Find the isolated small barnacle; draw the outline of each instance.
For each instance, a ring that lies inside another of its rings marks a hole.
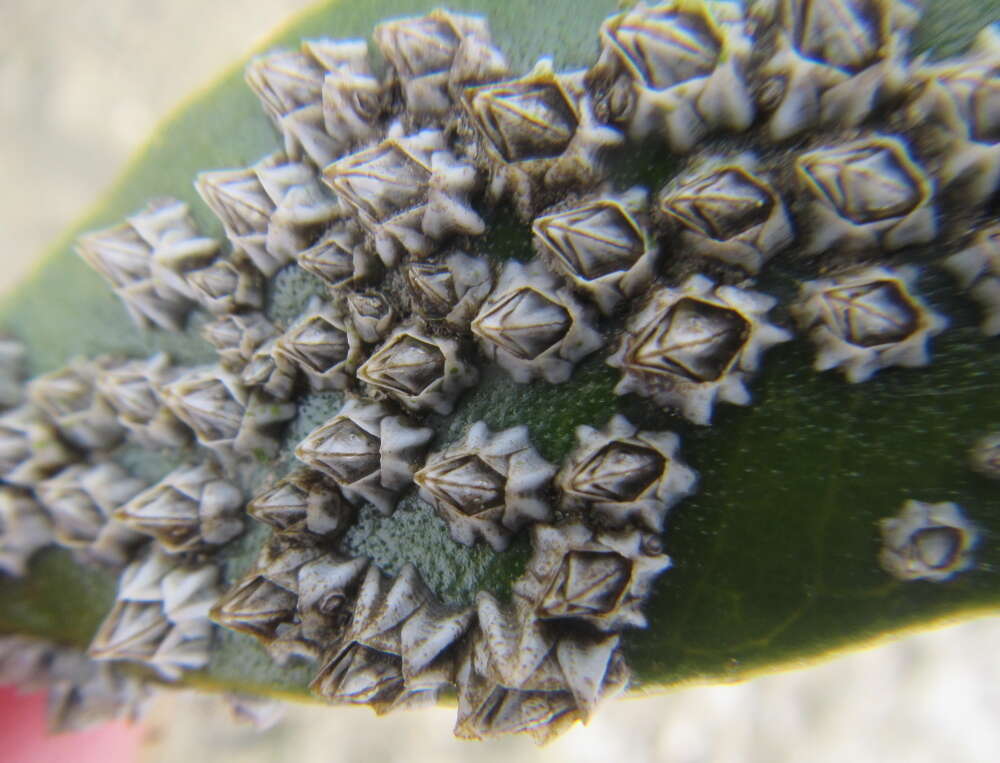
[[[954,275],[964,289],[980,304],[984,314],[980,327],[983,334],[993,336],[1000,334],[1000,225],[990,225],[978,231],[971,244],[964,249],[942,260],[940,264]]]
[[[352,286],[355,282],[368,280],[375,272],[374,256],[368,252],[360,229],[353,221],[339,220],[330,225],[316,243],[296,254],[296,259],[300,267],[320,278],[332,287]]]
[[[622,370],[622,378],[615,389],[616,394],[635,393],[677,410],[694,423],[706,425],[710,423],[716,400],[747,406],[751,398],[745,382],[759,369],[762,354],[773,345],[790,340],[791,334],[765,321],[776,301],[761,293],[728,286],[717,286],[708,278],[696,274],[678,288],[661,288],[653,292],[645,303],[630,319],[617,350],[608,360],[608,364]]]
[[[865,267],[830,277],[801,283],[798,299],[791,309],[803,331],[808,333],[818,349],[814,367],[820,371],[842,366],[846,379],[853,383],[865,381],[878,371],[889,366],[913,367],[927,365],[930,360],[927,341],[946,327],[947,321],[921,301],[913,292],[919,271],[912,265],[897,268]]]
[[[859,124],[875,110],[897,98],[909,83],[910,67],[905,58],[908,34],[919,18],[918,8],[909,0],[763,0],[753,4],[752,10],[767,38],[758,44],[769,58],[760,65],[759,73],[769,94],[767,132],[772,140],[783,140],[820,125],[853,126]]]
[[[969,451],[969,465],[976,471],[984,476],[994,479],[1000,479],[1000,432],[994,432],[979,439]]]
[[[463,161],[449,151],[444,134],[441,130],[427,129],[407,135],[397,125],[390,129],[389,136],[376,146],[348,155],[323,169],[323,181],[350,207],[358,223],[373,237],[376,251],[387,267],[394,266],[403,252],[421,258],[432,253],[441,240],[453,234],[480,235],[485,229],[484,223],[469,204],[468,197],[478,183],[478,175],[474,166]]]
[[[904,581],[921,580],[941,582],[973,566],[972,552],[979,538],[978,530],[963,514],[961,508],[953,502],[931,503],[911,499],[906,501],[898,516],[880,520],[883,543],[880,558],[881,565],[889,574]]]
[[[363,342],[371,344],[379,343],[385,338],[396,319],[396,314],[392,305],[385,296],[375,291],[362,293],[353,291],[346,293],[344,298],[351,323]]]
[[[745,75],[751,47],[741,3],[673,0],[647,7],[644,3],[604,21],[600,30],[601,55],[588,77],[600,96],[601,108],[614,123],[624,124],[633,139],[660,132],[672,151],[689,152],[704,135],[718,130],[743,131],[754,121],[755,109]]]
[[[119,424],[125,429],[128,437],[134,438],[142,445],[153,448],[182,447],[191,440],[191,430],[163,404],[160,394],[162,386],[174,378],[176,371],[171,367],[169,357],[163,352],[146,359],[126,361],[103,369],[98,375],[96,382],[99,395],[115,413]]]
[[[0,479],[7,483],[25,487],[33,487],[66,465],[78,460],[79,457],[73,449],[63,442],[56,430],[36,407],[30,404],[25,404],[0,414]]]
[[[339,489],[322,474],[310,469],[298,469],[278,482],[274,486],[255,496],[247,505],[247,513],[256,520],[270,525],[279,531],[292,532],[307,532],[319,536],[329,537],[339,535],[350,525],[355,515],[355,508],[344,499]]]
[[[53,541],[52,521],[42,507],[27,490],[0,484],[0,572],[13,577],[21,577],[26,573],[28,562],[35,553]]]
[[[172,554],[226,543],[243,532],[242,508],[243,504],[242,495],[238,487],[222,478],[214,466],[206,462],[198,466],[178,468],[164,477],[161,481],[136,496],[113,512],[113,517],[137,532],[153,537]]]
[[[623,416],[615,414],[602,431],[583,425],[576,429],[577,447],[569,455],[556,476],[555,483],[560,491],[560,504],[563,509],[580,509],[598,514],[604,522],[618,528],[633,519],[652,532],[662,532],[666,513],[679,501],[694,492],[698,475],[678,458],[680,439],[675,433],[663,431],[641,431]]]
[[[16,340],[0,336],[0,410],[18,405],[22,402],[24,395],[24,387],[22,383],[22,377],[24,373],[25,350],[22,344]]]
[[[235,314],[227,313],[207,323],[202,327],[201,336],[216,349],[221,365],[228,370],[236,373],[241,372],[258,348],[278,333],[275,327],[261,312]]]
[[[395,415],[386,404],[350,398],[332,419],[311,432],[294,450],[298,459],[329,476],[338,484],[346,497],[355,502],[366,499],[385,515],[391,514],[401,491],[411,483],[419,461],[433,434],[432,429],[415,427],[404,417]]]
[[[205,268],[187,273],[187,280],[195,301],[208,312],[217,315],[223,315],[241,310],[260,310],[263,306],[263,285],[257,269],[250,262],[231,259],[220,259]]]
[[[492,434],[484,421],[473,423],[461,440],[443,450],[430,455],[424,467],[414,475],[421,497],[433,506],[448,525],[452,538],[461,544],[472,545],[479,536],[498,551],[504,550],[515,532],[530,522],[547,521],[552,514],[546,494],[556,469],[541,457],[529,441],[527,426],[519,426]]]
[[[275,345],[275,351],[297,367],[306,375],[313,390],[346,389],[353,379],[355,370],[364,355],[361,340],[350,321],[335,304],[325,303],[315,296],[307,306],[303,314],[281,337]]]
[[[622,136],[618,131],[600,123],[595,116],[590,98],[583,86],[583,72],[558,74],[553,71],[551,59],[543,58],[524,76],[508,81],[465,88],[462,94],[462,105],[477,135],[491,174],[490,195],[495,198],[510,193],[519,216],[529,221],[535,209],[548,192],[569,186],[594,185],[602,176],[601,151],[622,142]]]
[[[909,245],[929,242],[936,236],[937,230],[933,183],[911,157],[905,144],[896,136],[875,135],[869,137],[800,154],[795,161],[796,176],[806,197],[805,206],[810,235],[802,250],[806,253],[823,253],[837,247],[859,250],[894,251]]]
[[[441,321],[458,330],[467,330],[472,319],[492,288],[493,282],[489,265],[483,258],[473,257],[458,250],[436,260],[412,261],[405,266],[404,275],[412,300],[413,309],[430,322]]]
[[[505,265],[494,288],[471,325],[472,332],[476,335],[485,354],[504,368],[517,383],[525,383],[540,377],[553,384],[569,381],[576,362],[601,347],[605,340],[591,325],[592,317],[586,308],[537,261],[524,265],[512,260]]]
[[[387,394],[411,411],[433,410],[444,416],[452,411],[460,393],[478,380],[478,371],[459,356],[460,345],[454,339],[431,336],[416,324],[398,327],[358,370],[357,377],[380,392]]]
[[[756,160],[749,154],[732,158],[703,163],[677,183],[668,185],[659,197],[659,211],[677,230],[680,243],[684,250],[740,267],[752,275],[758,273],[765,262],[793,241],[793,231],[791,221],[780,197],[766,178],[758,170]]]

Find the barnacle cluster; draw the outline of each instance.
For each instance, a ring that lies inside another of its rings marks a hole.
[[[120,225],[82,237],[77,250],[114,288],[139,326],[178,331],[195,307],[210,314],[199,330],[219,354],[216,364],[181,369],[168,358],[78,360],[21,388],[17,343],[0,340],[0,501],[0,570],[19,576],[33,552],[54,540],[94,562],[123,567],[117,601],[90,647],[97,660],[140,662],[169,680],[208,664],[212,622],[257,638],[276,661],[314,660],[313,692],[329,701],[368,704],[380,713],[458,691],[457,735],[474,738],[519,731],[547,740],[629,684],[621,633],[647,624],[641,609],[657,577],[672,565],[661,544],[668,511],[697,488],[697,474],[683,461],[677,433],[647,430],[618,412],[576,430],[576,444],[561,463],[551,463],[535,448],[527,422],[495,432],[482,420],[453,433],[446,425],[470,389],[495,372],[521,383],[564,384],[596,357],[621,374],[614,393],[639,397],[700,427],[712,423],[717,402],[749,406],[753,381],[770,347],[793,340],[790,316],[816,346],[816,369],[840,368],[849,382],[864,382],[881,369],[930,363],[929,340],[948,323],[923,300],[913,249],[944,236],[939,212],[949,204],[982,202],[1000,181],[1000,119],[988,101],[997,32],[987,31],[970,55],[936,65],[904,57],[917,10],[904,0],[760,0],[749,7],[723,0],[668,0],[618,13],[600,26],[598,58],[586,71],[560,72],[545,58],[525,72],[512,71],[482,18],[443,11],[380,23],[373,36],[386,65],[380,75],[361,40],[313,40],[251,61],[245,77],[283,138],[283,148],[250,166],[201,173],[196,191],[221,222],[227,243],[200,236],[183,201],[159,198]],[[533,553],[507,602],[484,590],[463,605],[441,600],[411,563],[391,575],[368,558],[352,555],[344,536],[367,505],[388,518],[408,492],[429,504],[457,543],[503,549],[527,527]],[[971,530],[952,505],[911,503],[900,518],[884,522],[883,565],[899,578],[940,580],[968,565]],[[943,262],[985,307],[984,333],[1000,332],[1000,237],[991,227]],[[607,161],[619,145],[639,138],[659,141],[678,158],[705,143],[661,188],[616,187]],[[340,409],[291,446],[301,466],[252,479],[253,466],[276,456],[304,398],[332,392]],[[193,456],[150,486],[130,476],[112,457],[121,440],[149,449],[175,449]],[[252,569],[225,590],[222,548],[244,531],[244,512],[271,530]],[[532,248],[506,260],[479,247],[499,204],[509,204],[532,238]],[[272,305],[276,280],[292,272],[311,280],[318,294],[291,321]],[[770,267],[783,258],[815,274],[784,309],[765,290]],[[876,117],[899,105],[890,128]],[[715,136],[740,133],[739,148]],[[816,127],[845,129],[803,137]]]

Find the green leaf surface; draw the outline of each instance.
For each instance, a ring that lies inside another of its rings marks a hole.
[[[978,437],[1000,428],[1000,340],[983,340],[976,327],[978,313],[947,277],[928,266],[919,285],[931,306],[950,318],[949,329],[934,340],[931,367],[890,370],[863,384],[850,385],[838,374],[812,371],[813,347],[802,337],[771,350],[751,388],[755,402],[747,408],[720,406],[711,427],[695,426],[638,398],[613,394],[619,373],[605,364],[606,349],[581,364],[567,385],[515,384],[501,371],[488,370],[447,420],[431,416],[439,448],[460,436],[469,423],[483,418],[493,429],[526,423],[542,455],[555,462],[570,450],[577,425],[601,426],[617,411],[648,429],[670,429],[681,434],[683,457],[701,474],[699,492],[671,512],[663,542],[674,563],[645,607],[650,628],[625,635],[625,648],[639,687],[650,688],[697,681],[737,679],[939,621],[995,610],[1000,598],[1000,496],[994,484],[967,469],[967,450]],[[0,306],[0,326],[26,343],[32,375],[55,369],[74,356],[107,353],[140,357],[165,349],[180,363],[210,362],[215,354],[197,335],[204,317],[194,317],[184,334],[137,330],[107,286],[71,251],[78,233],[116,223],[154,197],[168,194],[188,201],[203,232],[222,238],[221,228],[194,192],[191,180],[201,170],[248,165],[279,147],[276,133],[242,78],[242,62],[169,118],[98,208],[66,233],[35,275]],[[531,551],[523,536],[504,554],[456,545],[432,510],[411,492],[391,518],[366,509],[343,542],[349,552],[369,555],[390,574],[412,560],[430,586],[448,602],[470,602],[479,589],[505,596]],[[0,632],[24,632],[84,647],[112,601],[114,582],[107,574],[76,565],[66,552],[51,550],[37,557],[28,579],[0,584]],[[974,569],[942,584],[896,582],[878,567],[879,520],[896,513],[905,499],[958,502],[983,532]],[[471,0],[448,4],[455,11],[482,11],[515,70],[524,70],[542,55],[553,55],[557,68],[586,67],[597,55],[597,27],[617,6],[608,0]],[[311,675],[308,666],[280,668],[247,636],[221,631],[210,667],[189,680],[200,685],[300,694]],[[424,13],[436,4],[406,0],[372,0],[362,3],[335,2],[320,6],[281,32],[266,48],[295,46],[304,37],[364,37],[386,16]],[[981,26],[1000,17],[1000,2],[931,2],[916,36],[917,48],[937,56],[961,51]],[[260,465],[243,486],[250,492],[291,468],[293,445],[340,407],[339,394],[309,394],[288,429],[279,462]],[[631,147],[613,159],[613,181],[622,188],[638,181],[656,190],[675,172],[679,162],[654,146]],[[532,257],[529,231],[501,208],[473,250],[494,260]],[[277,320],[289,320],[322,285],[292,266],[279,274],[269,295],[268,314]],[[816,272],[790,255],[771,263],[756,287],[788,305],[800,280]],[[150,482],[199,452],[148,453],[125,446],[113,456]],[[228,583],[249,569],[266,533],[256,526],[222,551]],[[927,264],[955,249],[960,233],[942,239],[906,253],[906,259]],[[610,339],[622,323],[618,318],[601,326]],[[789,326],[787,311],[779,306],[774,317]]]

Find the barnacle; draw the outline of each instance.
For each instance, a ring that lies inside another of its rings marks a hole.
[[[255,496],[247,505],[247,513],[256,520],[270,525],[279,531],[311,533],[318,536],[332,536],[341,534],[349,525],[353,519],[355,511],[353,506],[344,499],[336,485],[327,480],[321,473],[310,469],[298,469],[267,490]]]
[[[28,395],[32,402],[45,413],[58,431],[70,444],[82,449],[106,449],[115,445],[122,438],[123,430],[113,410],[98,392],[97,383],[99,376],[111,364],[105,359],[90,361],[78,359],[61,369],[34,379],[28,384]]]
[[[440,321],[457,330],[467,330],[471,321],[493,286],[491,270],[487,262],[481,258],[472,257],[460,251],[455,251],[437,260],[414,261],[408,264],[404,271],[407,285],[412,297],[413,308],[429,322]]]
[[[973,469],[984,476],[995,479],[1000,479],[1000,433],[995,432],[981,438],[975,443],[970,452],[970,464]]]
[[[361,358],[360,338],[353,326],[346,321],[342,311],[335,305],[324,304],[317,299],[308,305],[304,314],[282,336],[275,346],[275,352],[304,372],[314,390],[343,389],[347,387]]]
[[[345,299],[348,313],[352,324],[363,342],[374,344],[382,341],[392,327],[396,317],[394,308],[384,296],[376,292],[370,293],[348,292]]]
[[[961,284],[980,305],[984,314],[981,325],[982,333],[988,336],[995,336],[1000,333],[1000,226],[992,225],[979,231],[968,247],[942,260],[941,265],[951,272]]]
[[[227,313],[201,327],[201,336],[216,349],[221,366],[237,374],[243,370],[259,347],[275,336],[277,332],[273,324],[260,312],[240,313]]]
[[[25,404],[0,415],[0,476],[6,483],[27,487],[32,487],[79,458],[78,454],[63,442],[53,427],[35,407]]]
[[[342,287],[366,280],[375,273],[374,255],[365,247],[361,229],[356,223],[345,220],[338,220],[329,226],[320,238],[311,246],[297,253],[296,260],[300,267],[322,279],[332,287]]]
[[[171,367],[169,356],[161,353],[147,359],[127,361],[103,369],[99,374],[96,381],[98,393],[102,399],[114,412],[120,425],[126,430],[127,436],[148,447],[156,448],[185,446],[191,438],[191,431],[162,401],[162,387],[174,378],[177,372]]]
[[[27,570],[27,565],[34,553],[51,543],[53,536],[51,520],[38,502],[25,490],[5,485],[0,487],[0,572],[16,577],[23,576]]]
[[[888,573],[904,581],[921,580],[941,582],[971,567],[974,562],[972,552],[978,540],[978,529],[964,516],[960,507],[953,502],[931,503],[911,499],[906,501],[899,515],[881,521],[883,543],[879,561]]]

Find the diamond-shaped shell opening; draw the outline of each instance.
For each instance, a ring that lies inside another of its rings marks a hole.
[[[828,289],[824,293],[824,299],[840,335],[848,342],[863,347],[872,347],[904,341],[917,330],[919,322],[919,312],[897,283],[893,281],[875,281],[866,284]]]
[[[614,441],[605,445],[589,458],[575,473],[569,483],[569,487],[574,493],[594,501],[628,502],[636,499],[664,474],[667,468],[666,458],[651,448],[631,443]]]

